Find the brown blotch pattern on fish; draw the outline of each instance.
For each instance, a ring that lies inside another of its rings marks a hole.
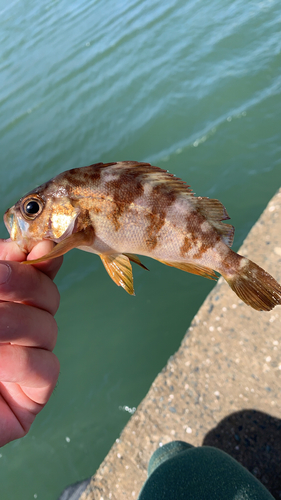
[[[245,257],[243,257],[236,253],[230,249],[229,250],[227,254],[222,260],[221,264],[221,268],[230,273],[239,273],[241,261],[245,259]]]
[[[113,209],[110,213],[107,214],[107,219],[112,222],[115,229],[117,231],[119,230],[121,225],[119,221],[120,216],[121,218],[122,213],[119,206],[115,205]]]
[[[190,236],[188,239],[187,235],[184,239],[184,242],[180,249],[181,255],[184,257],[189,251],[195,247],[198,247],[198,243],[202,243],[202,230],[200,230],[201,226],[206,220],[198,211],[192,211],[187,215],[186,220],[186,231]],[[195,258],[199,258],[199,256],[195,256]]]
[[[113,222],[116,232],[120,228],[120,224],[119,220],[122,215],[134,201],[136,199],[143,195],[144,190],[141,178],[141,168],[138,170],[124,169],[120,174],[120,175],[113,180],[109,181],[105,184],[105,188],[107,195],[112,197],[114,204],[112,211],[106,217]]]
[[[149,212],[145,217],[148,221],[148,225],[146,229],[146,242],[148,249],[153,250],[157,246],[158,240],[158,234],[165,223],[168,208],[173,204],[176,199],[176,193],[166,185],[159,184],[153,187],[150,197],[150,201]]]
[[[66,182],[66,189],[70,195],[78,196],[83,190],[83,188],[88,187],[88,192],[91,193],[91,186],[95,186],[100,182],[101,178],[101,173],[103,169],[116,163],[111,163],[105,164],[101,163],[97,163],[87,167],[79,168],[75,168],[68,171],[64,172],[64,179]]]
[[[101,208],[96,205],[92,207],[92,209],[93,213],[97,215],[101,213],[102,209],[101,211]]]
[[[148,248],[148,249],[152,250],[157,246],[158,240],[157,235],[165,223],[165,215],[164,218],[160,218],[158,214],[152,213],[150,213],[145,216],[149,223],[146,230],[146,244]]]
[[[206,242],[204,241],[201,242],[203,243],[199,246],[197,251],[193,256],[194,259],[199,259],[211,248],[212,248],[215,243],[212,242],[213,238],[209,239],[209,237]],[[216,241],[220,241],[220,237],[216,237]]]
[[[207,220],[204,216],[197,211],[193,211],[187,216],[186,221],[186,231],[190,236],[189,238],[185,237],[184,242],[180,250],[183,257],[190,249],[195,248],[198,250],[191,256],[195,259],[200,259],[209,249],[214,247],[221,238],[221,236],[210,226],[210,231],[202,231],[201,227]]]
[[[188,253],[193,247],[193,244],[191,238],[186,236],[184,237],[184,241],[181,247],[180,248],[180,253],[183,258],[187,252]]]

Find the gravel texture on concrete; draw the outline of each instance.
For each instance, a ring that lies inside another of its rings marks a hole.
[[[269,312],[258,312],[245,305],[231,290],[221,277],[216,286],[206,299],[188,330],[177,353],[170,358],[166,366],[157,377],[143,400],[82,494],[79,500],[120,500],[137,499],[140,489],[146,478],[149,458],[157,447],[172,440],[184,440],[196,446],[205,445],[215,446],[225,451],[240,462],[262,482],[277,500],[281,497],[281,305]],[[257,263],[281,282],[281,188],[270,202],[258,221],[248,235],[239,252]]]

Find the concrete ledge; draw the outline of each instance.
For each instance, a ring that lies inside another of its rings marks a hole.
[[[147,467],[150,456],[158,446],[175,439],[187,441],[195,446],[204,444],[216,446],[226,451],[251,471],[269,490],[275,498],[281,498],[281,339],[281,305],[268,313],[255,311],[241,302],[221,278],[201,307],[187,332],[177,353],[171,357],[166,366],[153,383],[148,393],[82,494],[79,500],[121,500],[136,499],[147,476]],[[281,282],[281,191],[279,189],[249,234],[239,252],[257,263]]]

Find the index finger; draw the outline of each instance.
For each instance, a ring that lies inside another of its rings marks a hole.
[[[0,239],[0,260],[4,260],[20,262],[26,260],[27,256],[19,247],[16,243],[10,239]],[[63,256],[55,259],[50,260],[34,265],[34,267],[38,268],[42,272],[48,276],[53,280],[57,273],[63,261]],[[46,254],[53,248],[54,244],[52,241],[43,240],[36,245],[32,250],[28,256],[29,260],[38,258]]]
[[[53,315],[56,313],[59,305],[59,293],[55,284],[45,274],[34,268],[34,266],[24,266],[17,262],[10,261],[7,263],[3,261],[0,261],[1,276],[0,285],[0,301],[18,302],[42,309]]]

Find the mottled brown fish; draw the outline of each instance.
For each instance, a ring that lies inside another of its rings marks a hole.
[[[221,221],[229,219],[225,207],[217,200],[195,196],[185,182],[160,168],[144,163],[126,161],[106,164],[100,163],[64,172],[27,194],[5,213],[4,220],[12,240],[16,241],[20,248],[27,253],[42,239],[49,239],[57,243],[52,251],[36,261],[25,261],[24,264],[30,264],[57,257],[74,248],[92,252],[99,255],[108,273],[118,286],[122,286],[129,294],[134,294],[131,261],[143,266],[136,254],[148,256],[170,266],[212,279],[216,278],[215,271],[222,275],[237,295],[247,304],[257,310],[270,310],[281,302],[281,287],[269,274],[248,259],[237,254],[230,249],[234,235],[234,227]]]

